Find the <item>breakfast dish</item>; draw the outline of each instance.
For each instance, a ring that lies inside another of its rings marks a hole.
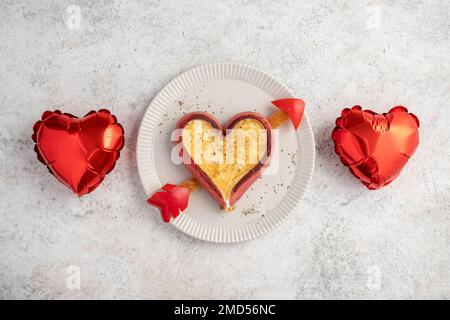
[[[222,127],[215,117],[205,112],[193,112],[182,117],[175,128],[182,130],[180,137],[176,142],[181,144],[180,156],[186,161],[182,161],[188,170],[203,188],[217,201],[221,208],[227,211],[233,210],[235,204],[269,164],[272,157],[273,142],[272,133],[272,128],[268,120],[261,114],[254,112],[243,112],[234,116]]]
[[[147,199],[148,203],[160,209],[162,220],[169,223],[188,207],[190,193],[198,190],[201,186],[219,203],[220,207],[226,211],[232,211],[235,204],[269,164],[272,157],[274,140],[272,128],[276,128],[290,119],[295,130],[299,128],[305,105],[303,100],[296,98],[287,98],[271,101],[272,105],[280,109],[266,118],[257,112],[243,112],[232,117],[225,126],[221,127],[215,117],[206,112],[194,112],[184,115],[176,125],[174,142],[179,156],[193,177],[177,185],[167,183]],[[254,206],[243,211],[245,215],[255,212]]]
[[[294,98],[294,94],[279,82],[267,74],[249,66],[235,63],[214,63],[193,68],[179,75],[161,90],[153,100],[144,116],[140,127],[137,144],[137,168],[150,204],[149,213],[160,216],[163,220],[186,234],[203,240],[224,243],[238,242],[253,239],[272,230],[294,212],[312,177],[315,154],[314,139],[311,126],[306,115],[302,116],[303,100]],[[263,136],[247,141],[254,149],[246,146],[242,148],[244,156],[242,164],[233,156],[234,162],[220,162],[225,152],[220,147],[234,150],[239,153],[233,143],[227,143],[227,139],[237,134],[237,125],[242,126],[244,133],[262,129],[265,124],[252,118],[236,124],[230,134],[223,134],[232,119],[244,111],[250,111],[257,114],[268,122],[271,128],[270,143]],[[207,132],[195,149],[195,126]],[[249,172],[256,171],[260,161],[262,168],[259,173],[261,177],[252,182],[246,177]],[[199,168],[193,172],[183,158],[192,158]],[[208,118],[188,119],[195,113],[209,114]],[[198,175],[208,177],[211,183],[201,182]],[[243,181],[250,182],[248,187],[240,188]],[[203,162],[205,156],[213,162]],[[194,145],[187,144],[188,140],[194,140]],[[218,143],[220,152],[213,148]],[[180,124],[179,130],[174,129]]]

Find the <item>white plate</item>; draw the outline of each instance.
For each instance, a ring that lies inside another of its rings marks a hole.
[[[176,165],[170,160],[172,147],[170,140],[170,135],[180,117],[185,113],[196,111],[206,111],[215,115],[222,124],[237,113],[245,111],[255,111],[268,115],[277,110],[269,101],[294,96],[292,92],[269,75],[250,66],[234,63],[216,63],[196,67],[183,73],[170,82],[152,101],[145,114],[140,127],[137,144],[137,162],[139,174],[146,193],[150,195],[166,183],[177,184],[190,176],[183,165]],[[221,211],[216,202],[203,190],[197,191],[190,195],[189,206],[180,216],[170,223],[178,229],[194,237],[208,241],[226,243],[249,240],[262,235],[276,227],[295,209],[311,180],[315,162],[315,147],[312,129],[306,113],[297,132],[287,123],[281,126],[279,132],[279,169],[277,174],[268,174],[257,180],[238,202],[234,211],[227,213]],[[278,159],[273,159],[271,164],[276,165]]]

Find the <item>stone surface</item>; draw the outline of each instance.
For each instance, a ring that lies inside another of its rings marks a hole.
[[[0,297],[7,298],[410,298],[450,298],[450,5],[449,1],[267,1],[50,1],[17,1],[0,2]],[[256,66],[278,78],[307,101],[308,113],[313,123],[317,146],[317,163],[313,181],[297,213],[271,233],[254,241],[232,245],[212,244],[193,239],[164,224],[148,206],[136,171],[135,146],[139,123],[152,98],[171,79],[182,71],[199,64],[219,61],[236,61]],[[31,138],[32,126],[44,110],[58,108],[79,116],[93,108],[108,107],[118,116],[126,130],[126,145],[115,169],[93,194],[79,199],[59,184],[35,158]],[[369,193],[340,163],[333,151],[330,134],[341,108],[359,104],[382,113],[397,104],[404,104],[421,119],[421,146],[396,182],[381,190]],[[72,280],[78,269],[81,275],[81,289]],[[82,20],[77,22],[77,9]]]

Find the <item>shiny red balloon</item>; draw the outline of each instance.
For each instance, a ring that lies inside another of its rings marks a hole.
[[[336,121],[336,126],[332,133],[335,149],[341,160],[362,183],[370,189],[378,189],[391,183],[399,174],[415,151],[419,143],[419,119],[402,106],[393,107],[388,113],[378,114],[368,110],[363,111],[360,106],[356,106],[351,109],[347,108],[343,110],[341,116]]]
[[[106,174],[110,172],[114,167],[120,151],[124,145],[123,128],[117,121],[115,116],[110,114],[109,110],[104,109],[97,111],[91,111],[82,118],[78,118],[70,114],[53,111],[45,111],[42,116],[42,120],[37,122],[33,127],[34,133],[31,137],[36,144],[35,149],[38,159],[47,166],[49,170],[58,180],[71,189],[79,196],[86,194],[94,190],[103,180]]]

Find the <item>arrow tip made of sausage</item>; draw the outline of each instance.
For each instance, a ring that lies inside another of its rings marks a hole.
[[[283,99],[280,99],[270,102],[279,109],[288,115],[295,129],[297,130],[299,126],[303,116],[305,107],[305,103],[302,99],[294,98],[287,98]]]

